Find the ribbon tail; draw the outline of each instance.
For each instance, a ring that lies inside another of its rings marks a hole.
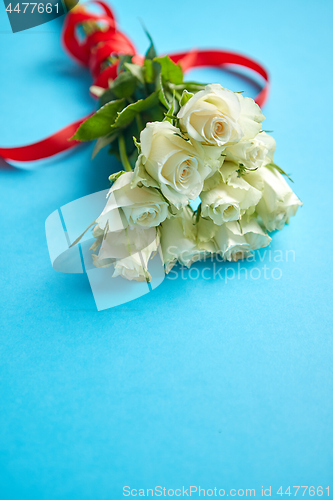
[[[40,141],[24,146],[4,148],[5,147],[0,147],[0,156],[6,161],[29,162],[48,158],[70,149],[80,144],[80,141],[70,140],[70,139],[75,133],[78,127],[90,116],[90,114],[80,119],[63,128],[50,136]]]

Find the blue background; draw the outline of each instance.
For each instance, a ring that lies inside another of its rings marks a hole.
[[[7,500],[87,500],[122,499],[122,487],[145,488],[161,485],[170,488],[194,485],[209,488],[256,488],[259,497],[262,487],[272,486],[272,499],[280,486],[307,485],[333,487],[333,417],[331,216],[332,192],[332,67],[330,63],[332,5],[331,1],[227,2],[131,1],[113,3],[121,26],[134,41],[142,54],[148,45],[138,18],[143,19],[161,53],[195,47],[218,47],[241,51],[263,62],[270,70],[272,85],[269,101],[263,110],[267,118],[264,128],[273,130],[277,143],[276,162],[293,175],[295,191],[305,204],[288,227],[274,236],[271,250],[294,250],[296,258],[278,264],[283,273],[281,280],[267,279],[203,280],[167,279],[155,291],[132,302],[97,313],[86,276],[58,274],[51,268],[45,238],[44,221],[51,212],[72,200],[107,187],[107,176],[118,167],[104,151],[91,162],[91,144],[34,172],[5,167],[0,170],[1,228],[1,252],[0,267],[1,293],[0,498]],[[89,112],[95,106],[87,91],[91,77],[62,51],[60,43],[61,19],[22,33],[12,34],[4,6],[0,5],[1,89],[0,144],[9,145],[25,144],[41,138]],[[254,96],[255,90],[242,81],[209,69],[194,75],[204,81],[216,80]],[[267,255],[262,264],[272,267]]]

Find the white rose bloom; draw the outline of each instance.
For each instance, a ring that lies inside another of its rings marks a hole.
[[[131,187],[131,181],[134,173],[128,172],[123,174],[115,181],[108,194],[108,200],[106,206],[97,221],[101,229],[104,229],[107,223],[110,230],[119,230],[128,226],[153,227],[157,226],[168,217],[168,204],[166,201],[156,189],[144,187]]]
[[[281,230],[286,222],[287,224],[290,217],[295,215],[299,206],[302,204],[290,187],[284,178],[277,170],[272,167],[263,167],[258,170],[245,175],[245,180],[262,191],[262,197],[257,206],[256,211],[268,231]]]
[[[241,229],[244,236],[250,247],[251,252],[252,251],[268,246],[272,239],[262,228],[254,218],[252,218],[247,221],[243,220],[241,222]]]
[[[235,161],[243,164],[246,168],[255,169],[273,162],[273,159],[276,146],[275,140],[265,132],[260,132],[254,139],[242,140],[235,145],[227,147],[225,151],[227,161]]]
[[[228,222],[218,227],[214,238],[216,245],[217,251],[223,255],[224,259],[230,261],[236,261],[248,257],[252,251],[266,246],[270,243],[271,239],[261,228],[257,222],[253,219],[248,222],[241,225],[236,221]]]
[[[159,237],[155,228],[150,228],[146,229],[140,228],[130,227],[120,231],[108,231],[101,241],[99,237],[101,229],[97,225],[94,230],[94,234],[97,238],[97,242],[92,246],[94,250],[99,242],[101,245],[98,255],[92,255],[95,267],[107,267],[113,264],[115,269],[113,277],[120,275],[129,280],[146,281],[150,281],[151,277],[148,271],[148,262],[152,255],[157,250],[159,243]]]
[[[241,106],[236,94],[218,84],[212,84],[205,87],[205,89],[198,92],[180,109],[177,116],[180,121],[180,127],[187,133],[189,137],[203,144],[208,145],[222,146],[235,143],[241,139],[243,135],[242,129],[238,122],[241,110]]]
[[[179,208],[187,204],[189,200],[197,198],[202,189],[204,180],[211,172],[211,168],[206,164],[203,148],[198,144],[193,145],[187,140],[181,137],[181,131],[168,121],[148,123],[140,135],[141,147],[141,152],[136,164],[132,185],[142,184],[160,188],[164,196],[174,205]]]
[[[161,226],[161,251],[166,273],[170,271],[174,265],[178,260],[182,265],[189,267],[194,262],[203,258],[206,254],[206,252],[199,249],[196,243],[196,235],[197,229],[193,219],[191,210],[186,206],[177,216],[164,221]]]
[[[260,191],[253,187],[242,178],[237,176],[236,172],[229,178],[228,183],[221,183],[209,191],[205,191],[201,193],[200,197],[202,201],[202,216],[211,218],[215,224],[220,225],[229,221],[236,221],[249,209],[257,205],[262,195]]]
[[[151,281],[151,276],[147,268],[142,265],[143,261],[141,257],[142,254],[137,253],[130,256],[122,259],[116,262],[115,266],[115,270],[112,277],[122,276],[122,277],[131,281],[133,280],[138,281]]]
[[[144,281],[151,281],[151,276],[148,270],[148,262],[151,257],[152,259],[152,254],[156,252],[159,242],[157,237],[152,243],[145,248],[140,251],[122,259],[118,260],[115,264],[115,269],[113,277],[121,276],[129,280]]]
[[[205,145],[223,146],[228,145],[235,144],[243,138],[248,139],[255,137],[261,129],[261,122],[265,119],[258,105],[251,98],[244,98],[241,94],[237,94],[225,88],[218,84],[212,84],[207,86],[204,90],[197,92],[180,110],[177,116],[180,120],[180,127],[187,133],[189,137]]]

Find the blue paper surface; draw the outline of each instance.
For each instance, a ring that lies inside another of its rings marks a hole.
[[[273,84],[265,112],[264,129],[272,130],[277,143],[276,161],[295,181],[293,188],[304,204],[288,227],[273,236],[272,245],[253,263],[225,265],[198,264],[178,278],[173,274],[156,289],[131,303],[97,313],[86,275],[57,274],[51,267],[44,230],[45,219],[56,209],[73,200],[108,187],[108,176],[119,167],[104,151],[91,161],[92,145],[84,146],[34,172],[5,168],[0,169],[1,220],[0,403],[0,498],[6,500],[98,500],[123,498],[123,487],[180,489],[194,486],[227,491],[254,488],[258,498],[262,488],[272,487],[271,498],[282,498],[276,491],[297,485],[330,487],[333,495],[332,248],[331,224],[333,172],[331,164],[332,95],[331,35],[332,3],[328,1],[233,2],[155,2],[130,0],[113,4],[121,27],[144,53],[148,44],[138,18],[142,18],[161,54],[196,47],[235,49],[255,58],[268,67]],[[12,34],[4,5],[0,6],[1,115],[0,145],[21,145],[40,139],[90,112],[95,105],[88,92],[91,79],[86,69],[78,66],[61,50],[60,37],[62,18],[21,33]],[[254,97],[255,89],[232,74],[205,69],[192,74],[199,79],[218,82]]]

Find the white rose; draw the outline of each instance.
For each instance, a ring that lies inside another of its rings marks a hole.
[[[205,145],[224,146],[236,143],[243,138],[253,138],[260,130],[261,126],[261,122],[264,118],[259,107],[252,99],[246,98],[227,89],[218,84],[212,84],[207,86],[204,90],[197,92],[179,111],[178,116],[182,130],[187,133],[189,137]]]
[[[201,193],[200,197],[202,201],[202,206],[201,210],[202,216],[211,218],[215,224],[220,225],[229,221],[236,221],[249,209],[257,205],[261,197],[261,192],[249,184],[242,178],[237,176],[235,172],[229,179],[227,183],[221,183],[209,191],[205,191]]]
[[[191,210],[186,206],[178,215],[163,222],[161,226],[161,251],[166,273],[170,271],[174,265],[178,260],[182,265],[189,267],[194,262],[201,259],[206,253],[198,248],[196,241],[196,235],[197,229],[193,219]]]
[[[223,255],[224,259],[230,261],[236,261],[248,257],[252,251],[266,246],[270,243],[271,239],[261,228],[257,222],[253,219],[241,225],[236,221],[226,223],[218,227],[214,237],[216,245],[217,251]]]
[[[158,247],[159,241],[157,237],[152,243],[140,251],[122,259],[118,260],[115,265],[115,269],[113,277],[121,276],[129,280],[144,281],[151,282],[151,276],[148,270],[148,262],[152,257],[155,253]]]
[[[101,240],[101,230],[97,225],[94,229],[94,234],[97,240],[91,249],[95,250],[100,243],[101,245],[100,249],[97,255],[92,255],[94,265],[97,267],[107,267],[113,264],[115,269],[113,277],[120,275],[129,280],[146,281],[150,281],[151,277],[148,271],[148,262],[152,255],[157,250],[159,243],[159,237],[155,228],[150,228],[146,229],[133,227],[129,227],[120,231],[107,231]]]
[[[167,199],[178,208],[187,204],[189,200],[194,200],[202,190],[204,180],[211,171],[210,167],[205,164],[203,148],[198,144],[194,147],[189,141],[182,137],[179,129],[173,126],[168,121],[148,123],[140,135],[141,147],[141,153],[136,163],[132,185],[143,184],[158,187]]]
[[[131,281],[133,280],[138,281],[142,281],[151,282],[151,276],[147,268],[142,265],[142,261],[141,254],[137,253],[130,256],[122,259],[116,262],[115,266],[115,270],[112,276],[113,277],[121,276],[126,279]]]
[[[245,175],[245,180],[262,191],[262,197],[257,206],[256,211],[268,231],[281,230],[286,222],[287,224],[290,217],[295,215],[299,206],[302,204],[290,187],[284,178],[277,170],[272,167],[262,167],[256,171]]]
[[[242,140],[235,145],[227,147],[225,151],[227,161],[235,161],[243,164],[246,168],[255,169],[273,162],[273,159],[276,146],[275,140],[265,132],[260,132],[254,139]]]
[[[205,89],[198,92],[181,108],[177,115],[180,121],[180,127],[187,133],[190,138],[207,145],[222,146],[226,144],[231,144],[239,141],[244,134],[238,122],[240,114],[241,108],[239,101],[235,93],[217,84],[213,84],[205,87]]]
[[[152,227],[157,226],[168,217],[168,204],[166,201],[156,189],[144,187],[131,187],[131,182],[133,173],[129,172],[123,174],[115,181],[108,194],[108,200],[105,208],[97,220],[99,225],[103,230],[106,225],[112,230],[120,230],[127,226]]]
[[[272,239],[262,228],[254,218],[251,218],[247,221],[242,219],[241,224],[241,231],[249,245],[251,251],[252,251],[268,246]]]

